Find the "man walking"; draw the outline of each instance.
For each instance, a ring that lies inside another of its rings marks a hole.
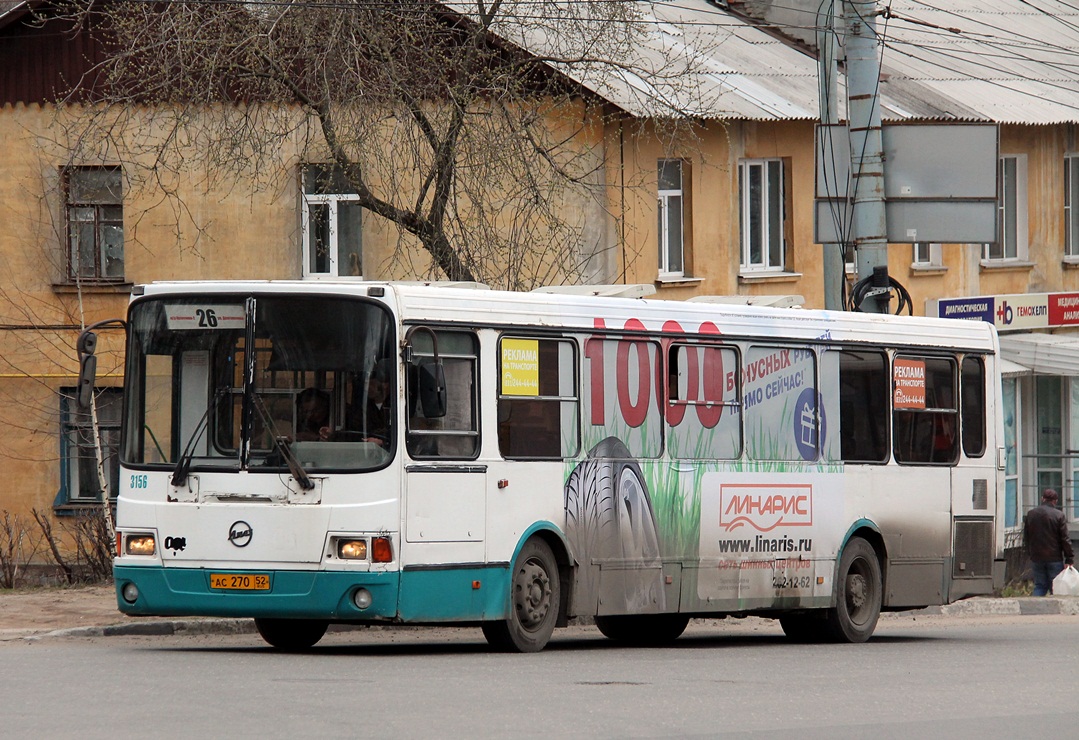
[[[1052,591],[1052,581],[1066,566],[1074,564],[1074,554],[1064,513],[1058,508],[1059,496],[1056,490],[1047,487],[1043,492],[1041,505],[1029,510],[1024,521],[1024,540],[1031,562],[1034,579],[1034,596],[1044,596]]]

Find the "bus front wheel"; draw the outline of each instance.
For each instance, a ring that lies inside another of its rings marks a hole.
[[[840,642],[858,643],[867,641],[874,631],[880,614],[882,602],[882,581],[880,564],[875,550],[865,539],[854,537],[848,543],[843,552],[838,573],[837,583],[836,606],[828,611],[827,620],[828,631],[833,640]]]
[[[557,563],[549,546],[541,540],[533,538],[526,542],[516,560],[511,574],[509,615],[503,620],[484,623],[482,627],[484,636],[492,647],[503,651],[538,652],[544,648],[552,635],[558,616],[561,590]]]
[[[262,638],[273,647],[282,650],[292,651],[305,650],[316,644],[324,635],[328,627],[328,621],[322,620],[288,619],[266,618],[254,618],[256,628]]]

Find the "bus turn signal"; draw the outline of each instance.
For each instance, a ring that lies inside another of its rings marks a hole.
[[[372,562],[381,563],[385,563],[392,562],[392,549],[390,539],[386,537],[377,537],[372,540]]]

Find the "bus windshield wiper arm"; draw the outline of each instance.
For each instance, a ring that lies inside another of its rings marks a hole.
[[[210,414],[215,408],[220,399],[226,394],[227,388],[222,387],[217,389],[206,410],[193,431],[174,469],[171,479],[171,484],[178,487],[184,485],[186,482],[196,446],[203,433],[207,427]]]
[[[311,490],[315,485],[305,471],[300,463],[296,458],[291,449],[291,442],[287,436],[278,436],[274,438],[276,446],[281,453],[291,474],[304,490]]]
[[[171,484],[176,487],[182,486],[186,483],[191,463],[195,452],[195,448],[205,429],[213,403],[207,409],[197,425],[175,466],[171,480]]]
[[[274,445],[281,454],[292,476],[299,484],[303,490],[310,490],[314,488],[314,484],[292,452],[290,439],[284,435],[278,435],[276,426],[259,394],[255,392],[253,396],[255,400],[255,406],[268,428],[273,432]]]

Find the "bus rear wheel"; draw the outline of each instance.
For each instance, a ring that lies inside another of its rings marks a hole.
[[[882,582],[880,565],[875,549],[865,540],[855,536],[848,543],[841,558],[836,585],[836,606],[828,611],[826,621],[830,637],[837,642],[859,643],[867,641],[874,631],[880,614],[882,602]]]
[[[688,624],[689,617],[681,614],[654,614],[645,615],[595,616],[595,623],[600,632],[607,638],[624,644],[640,646],[656,646],[669,644],[681,636]]]
[[[328,627],[328,621],[322,620],[263,618],[254,618],[256,628],[262,638],[273,647],[281,650],[292,651],[306,650],[316,644],[324,635]]]
[[[537,652],[544,648],[552,635],[559,613],[561,589],[557,563],[549,546],[541,540],[533,538],[526,542],[516,560],[511,574],[509,615],[503,620],[484,623],[482,627],[484,636],[492,647],[502,651]]]

